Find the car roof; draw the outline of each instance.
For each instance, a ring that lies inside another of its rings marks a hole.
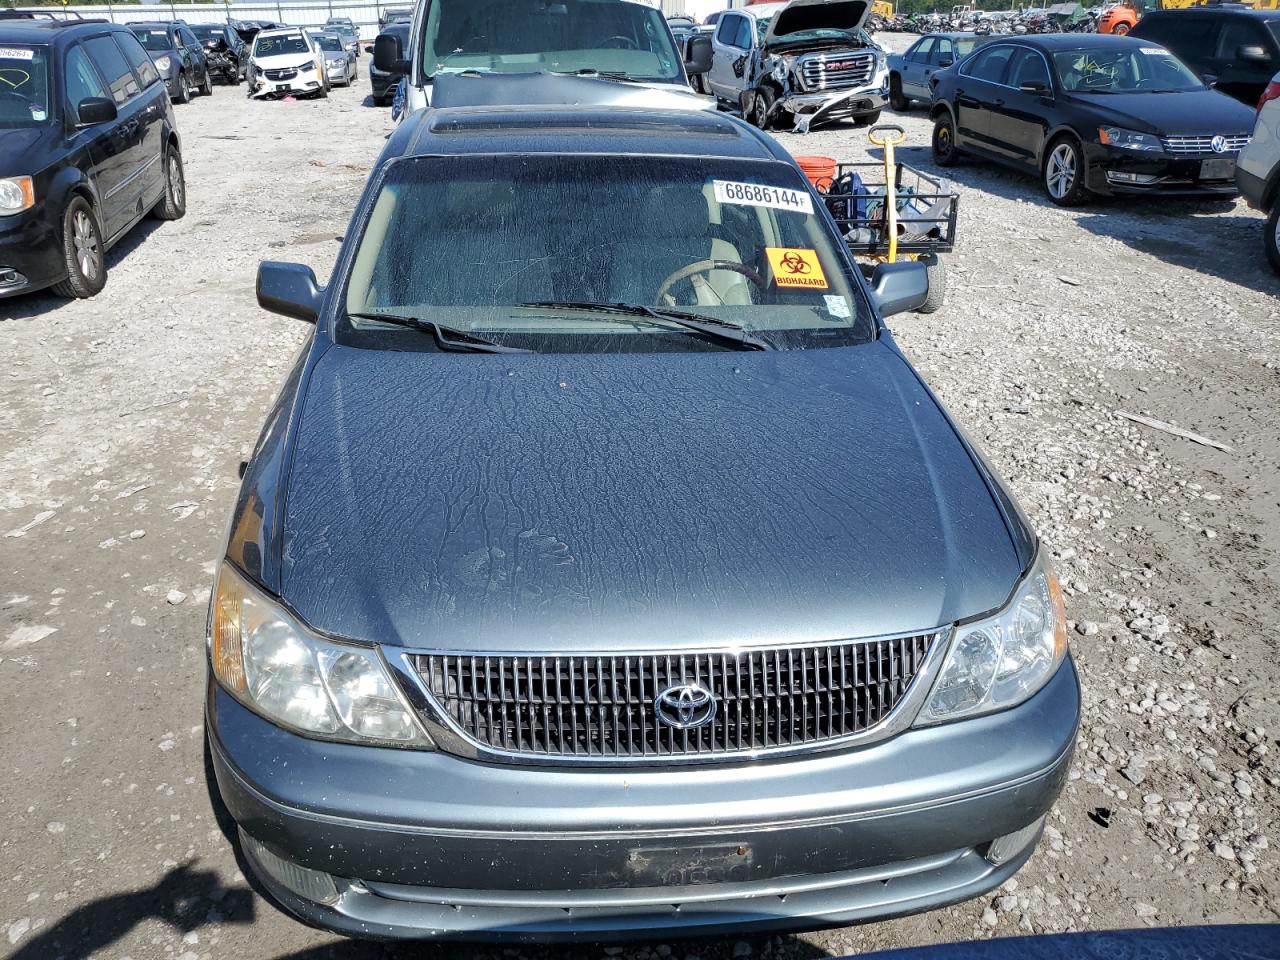
[[[742,13],[757,19],[766,19],[774,15],[788,5],[789,0],[785,2],[754,4],[742,8],[734,9],[733,12]]]
[[[1280,19],[1280,9],[1253,9],[1245,6],[1225,5],[1204,5],[1179,9],[1161,10],[1154,10],[1145,16],[1159,15],[1161,19],[1172,14],[1196,13],[1201,14],[1209,13],[1221,16],[1230,16],[1249,17],[1266,20]]]
[[[954,39],[977,38],[978,34],[972,31],[941,31],[937,32],[933,32],[922,35],[921,39],[933,37],[939,38]]]
[[[1151,43],[1134,37],[1110,34],[1074,33],[1060,33],[1058,34],[1003,36],[989,38],[991,42],[985,45],[983,49],[1003,43],[1012,43],[1049,51],[1094,48],[1137,46]]]
[[[117,26],[104,19],[64,20],[7,18],[0,20],[0,41],[7,43],[16,43],[36,45],[50,44],[60,38],[74,38],[87,31],[100,32],[106,29],[113,29]]]
[[[280,35],[293,35],[306,34],[309,28],[298,27],[278,27],[259,31],[258,38]]]
[[[589,106],[531,104],[526,106],[445,107],[414,113],[396,129],[384,153],[384,160],[420,156],[455,156],[493,154],[586,154],[718,158],[789,162],[789,157],[776,142],[744,122],[721,112]]]

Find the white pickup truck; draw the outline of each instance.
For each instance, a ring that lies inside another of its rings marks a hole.
[[[690,43],[692,62],[684,63],[661,10],[633,0],[427,0],[417,0],[407,48],[399,37],[384,34],[375,42],[374,61],[379,70],[406,77],[406,113],[436,104],[435,81],[442,76],[492,78],[505,75],[510,83],[480,83],[484,97],[499,89],[539,101],[561,92],[576,98],[585,86],[593,103],[630,107],[702,110],[714,108],[714,101],[697,95],[689,85],[689,72],[699,73],[711,68],[710,39]],[[446,85],[456,92],[468,85],[455,83]],[[575,79],[597,82],[575,84]]]

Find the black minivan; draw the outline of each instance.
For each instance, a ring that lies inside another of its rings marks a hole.
[[[1131,36],[1160,44],[1173,52],[1197,74],[1210,80],[1213,87],[1255,108],[1263,91],[1273,76],[1280,71],[1280,10],[1251,10],[1238,5],[1229,6],[1224,4],[1173,10],[1158,10],[1147,13],[1131,32]]]
[[[102,21],[31,20],[0,20],[0,78],[5,82],[0,98],[0,298],[51,287],[63,297],[91,297],[103,288],[106,278],[106,252],[149,212],[162,219],[178,219],[185,213],[185,188],[180,146],[168,93],[149,55],[129,29]]]

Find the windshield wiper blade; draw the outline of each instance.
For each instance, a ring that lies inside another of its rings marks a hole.
[[[377,312],[348,312],[347,317],[377,321],[425,332],[432,334],[439,349],[448,352],[499,353],[517,353],[526,354],[536,352],[528,349],[506,346],[452,327],[442,325],[435,321],[412,316]]]
[[[654,321],[673,324],[701,334],[709,338],[744,350],[767,350],[773,348],[767,343],[746,332],[745,328],[732,322],[697,314],[639,304],[584,301],[535,301],[518,304],[522,307],[574,310],[634,317],[644,317]]]

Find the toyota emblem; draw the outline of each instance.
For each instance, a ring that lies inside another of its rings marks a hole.
[[[700,728],[711,722],[716,712],[716,701],[711,691],[696,682],[668,686],[658,694],[654,701],[655,711],[659,722],[678,730],[687,730]]]
[[[1228,150],[1226,137],[1218,135],[1213,137],[1210,142],[1210,146],[1214,153],[1222,154]]]

